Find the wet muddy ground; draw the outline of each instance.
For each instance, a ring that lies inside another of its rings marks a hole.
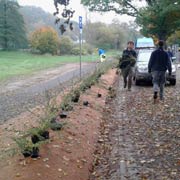
[[[123,86],[121,76],[116,86],[117,92],[117,96],[114,100],[107,103],[104,116],[104,120],[101,126],[101,136],[97,150],[95,153],[94,166],[90,179],[93,180],[180,180],[180,80],[179,71],[178,69],[177,78],[177,86],[166,86],[165,91],[165,99],[163,102],[159,101],[155,104],[153,103],[152,94],[152,86],[146,85],[134,86],[131,92],[127,91]]]

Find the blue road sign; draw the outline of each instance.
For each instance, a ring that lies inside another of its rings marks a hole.
[[[79,29],[82,29],[83,28],[82,23],[82,16],[79,16]]]

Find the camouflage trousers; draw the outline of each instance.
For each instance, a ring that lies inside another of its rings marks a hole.
[[[121,73],[123,77],[124,84],[124,88],[126,88],[127,85],[129,90],[130,88],[131,90],[132,82],[132,78],[133,74],[132,67],[126,67],[128,68],[121,69]]]

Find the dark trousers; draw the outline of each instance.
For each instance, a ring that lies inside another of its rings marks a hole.
[[[121,70],[123,76],[124,84],[125,88],[128,84],[128,89],[131,89],[132,83],[132,78],[133,74],[132,67],[128,67]]]
[[[155,92],[159,92],[161,100],[163,98],[164,94],[165,77],[165,73],[167,72],[163,71],[154,71],[152,72],[153,82],[152,80],[153,84],[153,91]]]

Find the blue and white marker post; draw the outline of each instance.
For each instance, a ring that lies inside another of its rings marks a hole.
[[[79,36],[80,50],[80,81],[81,79],[81,69],[82,55],[82,28],[83,30],[82,21],[82,16],[79,16],[79,33],[80,31]]]

